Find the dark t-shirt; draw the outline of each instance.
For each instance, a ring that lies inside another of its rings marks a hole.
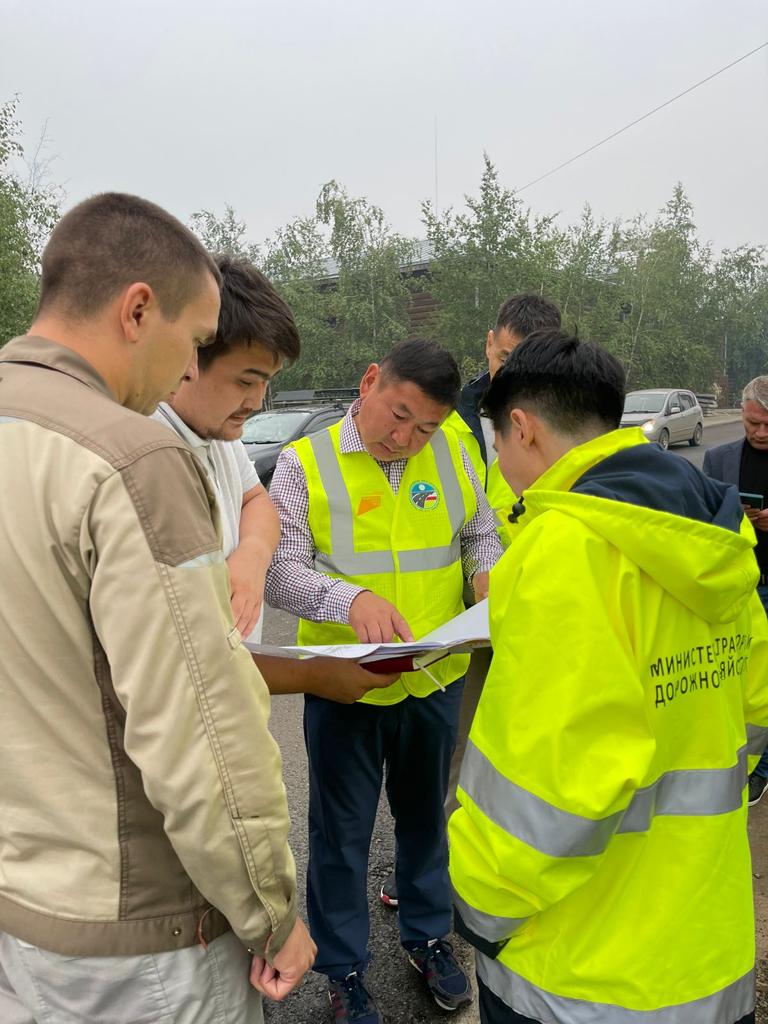
[[[740,491],[745,492],[757,493],[763,495],[766,507],[768,507],[768,451],[761,451],[754,448],[747,441],[743,446],[740,468],[739,487]],[[761,574],[768,573],[768,531],[756,531],[757,539],[756,556]]]

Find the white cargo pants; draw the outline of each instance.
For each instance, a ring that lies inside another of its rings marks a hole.
[[[210,943],[206,951],[200,945],[177,951],[122,957],[70,957],[48,952],[0,931],[0,1023],[5,1024],[263,1024],[261,997],[248,983],[250,957],[231,931]]]

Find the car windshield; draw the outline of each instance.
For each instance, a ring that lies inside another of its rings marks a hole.
[[[267,411],[255,415],[247,421],[243,430],[242,439],[243,443],[267,444],[288,442],[295,434],[306,420],[308,415],[306,411]]]
[[[624,414],[639,413],[659,413],[663,408],[667,396],[662,393],[631,393],[625,398]]]

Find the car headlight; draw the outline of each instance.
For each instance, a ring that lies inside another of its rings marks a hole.
[[[641,426],[641,428],[644,432],[649,433],[653,430],[656,424],[656,421],[652,419],[645,421]]]

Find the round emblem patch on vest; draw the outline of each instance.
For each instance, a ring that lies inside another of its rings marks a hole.
[[[438,492],[434,485],[430,483],[422,481],[418,481],[411,486],[410,493],[410,499],[412,504],[417,508],[423,510],[430,510],[434,509],[439,505],[440,497]]]

